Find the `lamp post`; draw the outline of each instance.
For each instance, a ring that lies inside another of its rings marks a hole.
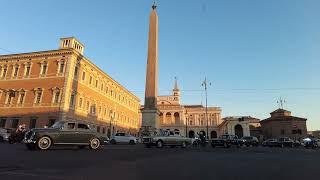
[[[110,117],[109,124],[109,128],[110,132],[109,130],[110,134],[109,137],[110,135],[110,139],[113,134],[112,127],[113,115],[113,111],[111,110],[109,111]]]
[[[206,76],[205,79],[202,84],[203,88],[204,86],[205,92],[206,101],[205,112],[206,126],[206,132],[207,130],[206,134],[207,140],[208,138],[208,130],[209,132],[208,128],[209,130],[208,124],[208,120],[207,105],[207,86],[212,84],[210,82],[209,85],[206,79]]]
[[[188,137],[187,133],[188,131],[187,127],[188,129],[188,113],[186,109],[185,116],[185,131],[186,137]]]

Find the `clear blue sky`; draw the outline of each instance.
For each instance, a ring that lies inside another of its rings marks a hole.
[[[292,111],[294,115],[308,118],[308,129],[320,129],[320,9],[320,0],[270,0],[266,1],[248,0],[230,0],[226,1],[216,0],[158,0],[159,30],[159,93],[163,95],[169,93],[173,86],[174,76],[178,77],[184,104],[200,104],[204,100],[201,83],[205,76],[213,85],[209,87],[208,102],[209,106],[220,106],[223,110],[223,116],[238,115],[250,115],[261,119],[269,117],[269,113],[278,107],[276,101],[281,96],[288,101],[284,108]],[[76,36],[85,46],[85,55],[106,72],[123,85],[140,97],[143,103],[147,47],[148,18],[151,10],[152,0],[111,0],[90,1],[84,0],[71,1],[57,0],[53,1],[45,0],[24,1],[20,0],[1,1],[0,8],[0,54],[9,54],[4,49],[17,53],[54,49],[58,48],[59,37]]]

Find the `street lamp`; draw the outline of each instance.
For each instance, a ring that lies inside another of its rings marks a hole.
[[[207,105],[207,86],[212,84],[209,82],[209,85],[206,79],[206,76],[205,79],[202,83],[203,88],[204,86],[205,92],[206,102],[205,111],[206,125],[206,131],[207,129],[206,136],[208,140],[208,130],[209,132],[208,127],[209,129],[208,124],[208,120]]]
[[[113,135],[112,127],[113,115],[113,110],[110,110],[109,113],[110,118],[109,123],[109,128],[110,136],[109,134],[110,138],[112,134]]]
[[[188,124],[188,113],[186,108],[185,117],[185,131],[186,137],[188,137],[187,135],[188,129],[187,131],[188,126],[187,128]]]

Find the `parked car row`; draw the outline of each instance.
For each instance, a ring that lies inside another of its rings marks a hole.
[[[257,138],[255,137],[247,136],[239,139],[238,137],[234,135],[230,135],[226,134],[214,139],[208,140],[203,140],[203,138],[187,138],[173,133],[175,132],[168,131],[164,131],[164,133],[160,134],[161,135],[144,137],[142,142],[146,145],[145,146],[149,148],[153,146],[160,148],[164,146],[169,146],[171,147],[176,146],[180,146],[183,148],[187,147],[189,145],[193,145],[195,146],[200,145],[205,146],[205,145],[210,143],[213,148],[218,146],[222,146],[223,147],[228,148],[232,146],[240,147],[245,145],[248,146],[258,146],[259,142]]]
[[[222,146],[226,148],[228,148],[232,146],[240,147],[243,146],[258,146],[259,144],[259,142],[257,138],[252,136],[245,136],[241,138],[239,138],[235,135],[231,135],[225,134],[226,135],[222,135],[218,138],[215,138],[211,140],[211,146],[214,148],[218,146]]]
[[[290,147],[292,148],[297,147],[302,145],[299,141],[295,141],[287,137],[282,137],[278,139],[269,139],[263,142],[262,141],[262,146],[267,147]]]
[[[49,128],[35,128],[28,131],[24,134],[23,142],[29,150],[45,150],[49,149],[53,146],[60,145],[66,145],[77,146],[81,148],[89,147],[90,149],[97,150],[103,145],[108,143],[113,144],[129,144],[133,145],[138,143],[138,139],[135,137],[125,133],[120,132],[113,135],[110,139],[106,136],[98,133],[88,123],[79,121],[59,121]],[[248,146],[256,146],[260,145],[259,141],[256,137],[250,136],[246,136],[239,138],[235,135],[230,135],[226,134],[210,140],[208,140],[203,136],[196,138],[186,138],[172,131],[164,131],[155,136],[147,136],[142,138],[141,141],[145,146],[149,148],[153,146],[160,148],[167,146],[173,147],[178,146],[185,148],[190,145],[196,146],[200,145],[205,146],[210,143],[213,148],[220,146],[227,148],[234,146],[237,147]],[[303,146],[307,148],[320,148],[320,139],[314,138],[304,138],[303,142],[295,141],[287,137],[282,137],[278,139],[269,139],[261,143],[262,146],[267,147],[294,147]],[[13,139],[18,130],[0,128],[0,141],[9,141]]]
[[[260,143],[256,137],[250,136],[246,136],[239,138],[235,135],[230,135],[226,134],[210,140],[206,140],[201,142],[200,138],[186,138],[169,131],[166,131],[165,133],[155,136],[151,136],[143,137],[142,141],[145,146],[149,148],[153,146],[160,148],[167,146],[173,147],[176,146],[180,146],[184,148],[189,145],[210,144],[213,148],[218,147],[222,147],[226,148],[233,147],[239,147],[246,146],[248,147],[253,146],[257,146],[261,145],[265,147],[282,147],[280,148],[289,147],[293,148],[296,147],[303,146],[307,148],[316,148],[320,147],[320,139],[314,138],[306,138],[301,142],[293,140],[287,137],[282,137],[278,139],[269,139]]]

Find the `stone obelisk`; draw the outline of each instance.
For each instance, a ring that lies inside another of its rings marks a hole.
[[[158,85],[158,16],[156,10],[156,6],[157,5],[153,4],[151,13],[150,18],[149,26],[148,45],[147,68],[146,73],[146,77],[145,96],[144,107],[142,110],[142,128],[144,133],[148,133],[152,134],[156,133],[159,129],[159,111],[157,107]]]

